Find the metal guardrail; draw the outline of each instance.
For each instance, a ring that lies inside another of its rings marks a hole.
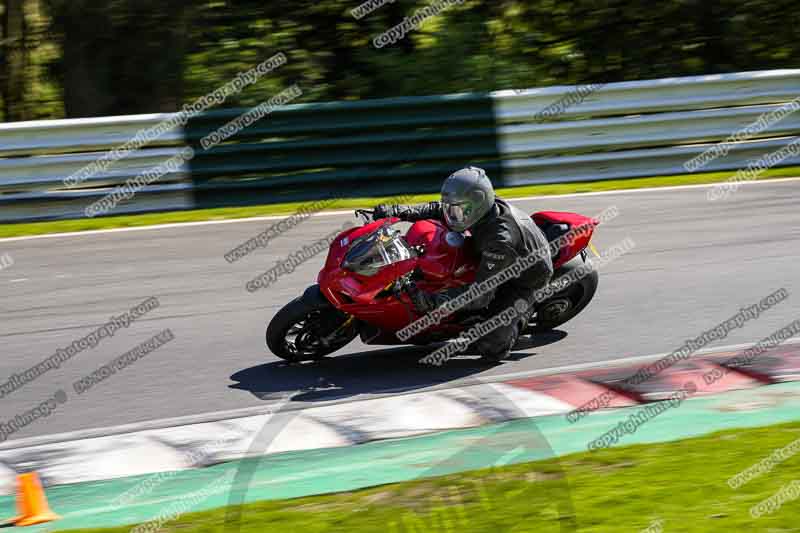
[[[709,145],[682,146],[648,149],[627,150],[618,152],[559,157],[517,159],[506,162],[505,176],[507,184],[511,186],[526,185],[532,183],[547,183],[574,182],[667,175],[676,175],[687,174],[683,166],[686,161],[702,153]],[[715,160],[702,170],[710,172],[746,168],[749,162],[775,151],[800,137],[794,137],[741,144],[732,147],[729,154],[724,158]],[[781,166],[800,165],[800,156],[785,160]]]
[[[0,124],[0,157],[19,155],[50,155],[62,153],[87,152],[95,150],[108,150],[121,145],[133,138],[141,130],[165,121],[175,115],[171,114],[150,114],[146,115],[121,116],[84,119],[48,120]],[[181,144],[184,140],[183,130],[175,129],[150,145],[152,146]]]
[[[0,124],[0,221],[83,217],[83,208],[120,184],[166,161],[186,145],[194,146],[197,156],[183,167],[163,177],[114,210],[113,214],[291,200],[344,191],[361,195],[437,189],[443,178],[457,167],[470,163],[485,165],[499,186],[622,178],[686,173],[683,164],[715,143],[756,121],[759,117],[800,96],[800,70],[783,70],[606,84],[545,122],[539,113],[577,90],[571,86],[527,90],[283,106],[218,147],[205,152],[198,140],[247,110],[237,109],[209,112],[192,118],[184,128],[176,128],[73,189],[64,188],[62,180],[103,155],[104,151],[123,145],[139,132],[176,116],[164,114]],[[747,167],[748,162],[780,148],[800,134],[800,113],[793,113],[749,141],[734,145],[729,154],[708,164],[702,171],[730,170]],[[788,158],[781,165],[800,165],[800,158]]]
[[[674,78],[608,84],[593,94],[582,103],[567,110],[562,114],[562,118],[612,116],[679,111],[688,111],[787,102],[797,97],[800,90],[800,69],[789,69]],[[518,94],[513,91],[504,91],[493,93],[494,97],[499,100],[497,116],[499,122],[522,119],[533,115],[553,101],[573,92],[573,86],[525,90]]]

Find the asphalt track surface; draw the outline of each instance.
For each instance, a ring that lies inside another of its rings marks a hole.
[[[638,191],[513,201],[526,211],[561,210],[596,215],[611,206],[618,206],[620,217],[599,228],[594,241],[600,251],[630,236],[637,247],[602,270],[598,295],[584,313],[552,334],[536,339],[522,339],[512,360],[491,368],[466,355],[439,368],[416,364],[429,350],[412,347],[388,348],[365,346],[356,341],[337,355],[315,365],[286,366],[264,348],[264,328],[276,311],[314,282],[325,257],[317,256],[267,289],[249,294],[244,284],[305,244],[318,240],[354,217],[344,214],[316,216],[270,242],[268,246],[230,265],[222,255],[275,222],[255,221],[0,241],[0,255],[10,253],[16,264],[0,271],[0,381],[37,363],[150,296],[157,296],[162,305],[127,328],[0,400],[0,423],[32,408],[63,388],[69,400],[51,414],[10,437],[14,439],[250,407],[267,406],[290,394],[297,406],[453,385],[504,374],[669,352],[781,287],[789,291],[791,297],[711,346],[754,342],[800,317],[800,180],[749,184],[724,201],[707,202],[706,187]],[[172,329],[175,339],[78,397],[71,384],[166,328]]]

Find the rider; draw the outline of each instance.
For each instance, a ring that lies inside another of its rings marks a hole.
[[[378,204],[374,213],[375,219],[394,217],[411,222],[426,219],[441,219],[450,230],[458,232],[471,232],[476,250],[481,257],[475,283],[481,283],[514,262],[519,257],[538,252],[541,258],[519,276],[480,296],[461,309],[468,311],[487,310],[489,316],[497,315],[521,298],[533,304],[534,292],[545,286],[554,274],[549,249],[549,244],[545,236],[528,215],[496,196],[491,182],[483,169],[471,166],[457,171],[447,178],[441,190],[442,201],[414,206]],[[506,359],[526,324],[527,317],[510,325],[497,328],[478,341],[475,346],[484,357],[496,360]],[[469,285],[436,293],[426,293],[410,283],[408,292],[418,312],[424,314],[469,290]]]

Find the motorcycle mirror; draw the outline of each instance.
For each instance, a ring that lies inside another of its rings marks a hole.
[[[370,222],[374,213],[374,211],[363,209],[355,209],[355,215],[360,218],[365,224]]]

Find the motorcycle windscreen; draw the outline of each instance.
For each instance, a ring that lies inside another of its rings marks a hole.
[[[358,274],[369,276],[377,274],[382,267],[412,258],[414,253],[399,236],[391,236],[384,227],[354,243],[348,251],[342,265],[346,269]]]

